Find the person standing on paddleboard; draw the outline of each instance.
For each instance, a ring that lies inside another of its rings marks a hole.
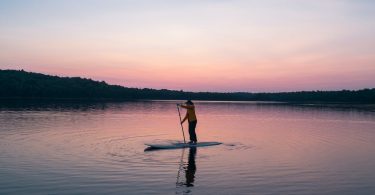
[[[185,116],[181,123],[182,124],[187,120],[188,120],[189,126],[189,130],[190,140],[189,144],[196,144],[197,142],[197,138],[195,130],[196,128],[197,122],[197,118],[195,112],[195,108],[194,103],[190,100],[184,103],[186,104],[181,104],[180,107],[187,109],[186,115]]]

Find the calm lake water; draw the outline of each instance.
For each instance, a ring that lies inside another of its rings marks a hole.
[[[0,194],[341,194],[375,194],[375,113],[362,110],[293,106],[271,103],[243,102],[196,102],[198,120],[197,131],[199,141],[220,141],[223,145],[193,149],[184,149],[145,151],[145,143],[152,143],[183,140],[175,101],[145,101],[143,102],[101,103],[49,103],[43,104],[27,103],[22,105],[4,103],[0,108]]]

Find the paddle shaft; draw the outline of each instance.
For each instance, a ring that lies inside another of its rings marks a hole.
[[[182,122],[181,114],[180,113],[179,106],[177,103],[177,108],[179,115],[180,123],[182,131],[184,141],[185,145],[186,143],[184,132],[183,126],[181,122]]]

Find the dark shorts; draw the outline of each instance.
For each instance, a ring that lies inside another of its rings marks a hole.
[[[197,142],[197,138],[195,130],[196,129],[197,121],[193,121],[189,122],[189,129],[190,141],[192,141]]]

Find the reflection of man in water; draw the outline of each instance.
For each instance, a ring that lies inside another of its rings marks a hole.
[[[186,184],[185,185],[189,187],[192,186],[193,186],[195,175],[196,169],[195,159],[196,153],[196,149],[195,147],[191,147],[189,151],[188,164],[188,165],[185,171],[186,180]]]

